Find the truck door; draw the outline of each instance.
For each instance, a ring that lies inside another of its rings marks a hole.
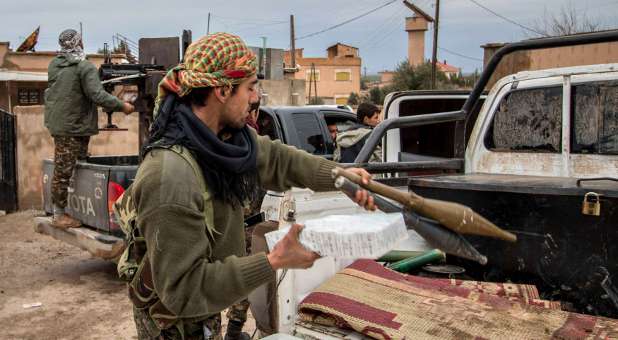
[[[259,115],[257,119],[257,124],[259,128],[259,134],[263,136],[268,136],[272,140],[280,140],[284,142],[282,134],[280,125],[275,116],[270,110],[260,109]]]
[[[324,137],[325,133],[322,128],[317,116],[315,112],[296,112],[289,115],[282,121],[286,135],[286,143],[295,146],[312,154],[322,156],[327,153],[326,143]]]
[[[325,111],[321,111],[317,114],[325,134],[326,142],[326,151],[325,158],[332,160],[336,146],[335,141],[332,136],[330,130],[331,127],[335,127],[337,134],[344,132],[356,124],[356,116],[353,114],[348,114],[339,112]]]

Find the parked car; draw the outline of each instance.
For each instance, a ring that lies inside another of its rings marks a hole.
[[[356,114],[342,107],[323,105],[311,105],[309,106],[299,106],[261,107],[258,118],[259,134],[268,136],[273,140],[278,139],[289,145],[293,145],[310,153],[332,159],[334,150],[334,142],[328,130],[328,125],[335,124],[339,132],[343,132],[356,123]]]

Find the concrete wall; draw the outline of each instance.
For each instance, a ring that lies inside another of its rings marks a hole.
[[[57,54],[57,52],[18,52],[8,51],[8,45],[4,45],[0,44],[0,68],[4,68],[15,71],[47,72],[48,66],[51,61]],[[103,63],[105,57],[101,54],[88,54],[87,57],[97,68]],[[119,63],[126,62],[126,59],[123,55],[115,54],[112,57],[112,63]]]
[[[290,75],[295,79],[300,79],[309,80],[308,73],[311,69],[312,64],[315,65],[316,72],[320,74],[317,83],[317,90],[318,96],[323,98],[326,103],[334,103],[337,98],[347,101],[347,97],[353,92],[360,93],[361,63],[361,57],[345,57],[323,58],[306,58],[302,57],[302,50],[296,50],[296,63],[300,66],[300,70]],[[337,81],[334,74],[339,70],[348,70],[352,73],[349,81]],[[285,51],[284,60],[285,64],[289,66],[291,57],[290,51]],[[308,97],[309,89],[309,82],[307,82],[305,95]],[[345,49],[347,45],[335,45],[340,46]],[[312,87],[312,97],[314,92]]]
[[[20,89],[25,89],[38,92],[39,103],[33,105],[39,105],[44,103],[44,92],[47,87],[47,82],[16,81],[0,81],[0,108],[10,112],[12,112],[14,107],[19,105],[19,98],[18,94]]]
[[[306,83],[304,80],[296,79],[287,79],[283,80],[265,80],[259,81],[263,91],[262,105],[275,106],[293,106],[304,105],[306,101],[305,90]]]
[[[14,110],[17,119],[16,130],[17,148],[16,152],[18,187],[18,201],[19,209],[42,209],[42,159],[47,158],[53,158],[54,150],[53,140],[48,131],[43,124],[43,118],[44,106],[17,106]],[[116,132],[102,132],[91,138],[89,149],[91,155],[134,155],[138,153],[138,117],[137,113],[126,116],[121,113],[114,113],[113,122],[121,128],[128,128],[128,131]],[[99,126],[103,126],[106,122],[107,117],[105,113],[99,113]]]
[[[490,79],[487,88],[491,88],[498,80],[505,76],[525,70],[538,70],[551,68],[609,63],[618,63],[618,42],[609,42],[607,43],[601,43],[585,45],[552,48],[529,51],[524,51],[516,52],[507,56],[503,59]],[[505,44],[488,44],[483,46],[484,50],[484,65],[486,65],[497,50]]]
[[[408,33],[408,60],[410,65],[413,66],[419,65],[424,63],[425,41],[425,33],[427,30],[428,25],[427,20],[421,17],[406,17],[406,24],[405,28]]]
[[[336,98],[346,98],[353,92],[360,93],[360,87],[361,69],[360,65],[347,65],[346,64],[330,66],[325,65],[315,66],[316,73],[319,73],[319,79],[317,82],[317,93],[319,97],[323,97],[327,100],[332,98],[332,104]],[[342,71],[348,69],[351,73],[351,77],[349,81],[337,81],[335,75],[337,71]],[[295,74],[295,79],[309,79],[308,74],[312,68],[310,67],[301,67],[300,71]],[[309,82],[307,82],[306,89],[306,95],[308,98],[309,88]],[[313,95],[315,89],[311,89]]]
[[[327,49],[327,56],[330,60],[331,59],[338,57],[358,57],[358,48],[338,43],[328,48]]]
[[[5,58],[6,55],[9,51],[9,42],[0,42],[0,66],[2,66],[2,63]]]
[[[258,70],[260,70],[265,77],[265,79],[280,80],[284,78],[283,70],[284,56],[284,50],[282,49],[266,48],[265,55],[266,53],[266,65],[263,64],[263,49],[260,47],[249,47],[253,51],[257,58],[258,66]],[[264,65],[266,68],[262,69]]]

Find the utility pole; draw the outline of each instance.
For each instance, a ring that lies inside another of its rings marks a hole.
[[[368,76],[367,75],[367,67],[364,67],[364,77]]]
[[[80,31],[80,35],[82,39],[82,45],[83,43],[83,31],[82,22],[79,22]]]
[[[210,22],[211,14],[209,11],[208,15],[207,24],[207,35],[209,35],[210,27]]]
[[[266,49],[267,43],[266,45],[267,39],[268,38],[263,36],[261,37],[262,41],[262,55],[261,72],[264,77],[266,77]]]
[[[290,50],[291,56],[291,68],[295,69],[296,68],[295,47],[295,40],[294,19],[294,15],[290,15],[290,44],[291,52]]]
[[[433,41],[432,62],[431,85],[431,89],[436,89],[436,73],[437,54],[439,23],[440,4],[440,0],[436,0],[435,19],[434,24]]]

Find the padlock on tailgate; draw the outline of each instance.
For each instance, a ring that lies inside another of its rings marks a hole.
[[[600,204],[600,194],[593,192],[589,192],[585,194],[584,199],[582,203],[582,214],[596,216],[600,216],[601,205]]]

